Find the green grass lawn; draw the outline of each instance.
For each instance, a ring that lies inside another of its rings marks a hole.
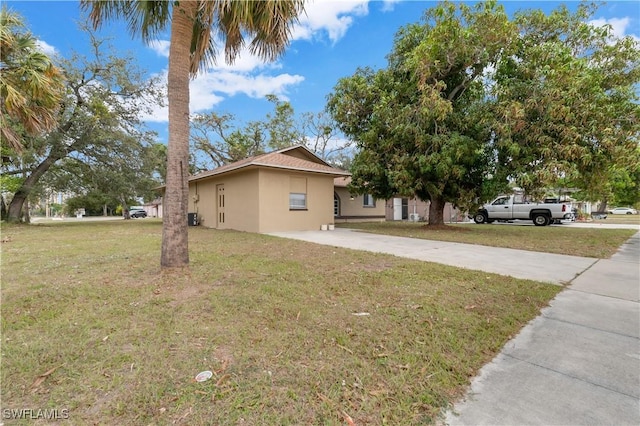
[[[442,409],[461,395],[472,378],[562,287],[384,255],[317,245],[255,234],[190,227],[191,271],[180,274],[161,274],[159,266],[161,222],[149,219],[128,221],[69,223],[33,226],[2,226],[2,409],[67,409],[71,424],[181,424],[188,425],[233,424],[263,425],[345,424],[350,417],[356,425],[389,425],[433,423]],[[213,378],[200,384],[193,379],[202,370],[213,371]]]
[[[513,226],[497,224],[486,225],[466,224],[452,224],[441,227],[430,228],[423,223],[401,222],[390,222],[348,223],[335,225],[368,232],[388,235],[491,246],[587,257],[602,258],[608,258],[616,252],[618,248],[622,244],[638,231],[637,229],[605,229],[572,227],[571,224],[545,227],[523,226]]]

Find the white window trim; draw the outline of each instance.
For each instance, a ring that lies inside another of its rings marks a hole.
[[[363,197],[363,207],[368,208],[375,208],[375,198],[370,194],[364,194]],[[370,197],[371,201],[371,204],[367,204],[366,201],[367,201],[367,197]]]

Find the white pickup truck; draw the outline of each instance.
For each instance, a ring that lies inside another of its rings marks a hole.
[[[560,220],[573,218],[572,208],[569,205],[561,203],[541,203],[529,202],[521,195],[506,195],[498,197],[488,204],[484,204],[473,217],[476,224],[490,223],[497,220],[503,221],[506,220],[531,220],[537,226],[545,226],[551,223],[559,223]]]

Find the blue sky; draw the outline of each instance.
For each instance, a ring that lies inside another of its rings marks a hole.
[[[383,68],[386,64],[385,57],[391,49],[394,35],[401,26],[420,21],[424,11],[437,3],[426,1],[336,1],[317,0],[306,3],[306,13],[294,30],[293,41],[281,59],[273,63],[265,64],[245,53],[230,67],[220,59],[215,67],[202,74],[191,83],[191,113],[211,111],[234,114],[240,121],[263,119],[273,106],[263,98],[268,94],[274,94],[290,102],[297,113],[322,111],[329,94],[339,78],[349,76],[359,67]],[[86,34],[78,30],[78,23],[82,18],[77,1],[9,1],[2,3],[22,15],[31,31],[40,41],[45,51],[67,57],[71,51],[86,52],[89,45]],[[109,38],[119,51],[134,53],[141,67],[151,74],[166,75],[168,50],[168,34],[149,47],[130,36],[121,22],[113,21],[105,24],[98,34]],[[594,17],[596,25],[611,24],[616,35],[631,35],[640,40],[640,1],[612,1],[602,5]],[[508,1],[503,3],[508,14],[523,9],[539,9],[549,11],[564,3],[552,1],[524,2]],[[160,141],[166,141],[167,121],[166,109],[158,108],[146,120],[150,127],[159,133]],[[572,10],[579,2],[564,2]]]

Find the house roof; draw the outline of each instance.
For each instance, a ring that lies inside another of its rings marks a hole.
[[[334,178],[334,186],[337,187],[347,187],[351,182],[351,176],[340,176],[342,177],[338,177]]]
[[[195,181],[235,171],[252,167],[262,167],[324,174],[334,176],[350,176],[349,172],[335,168],[331,166],[312,152],[302,145],[282,149],[268,153],[248,158],[208,171],[202,172],[190,177],[189,181]]]

